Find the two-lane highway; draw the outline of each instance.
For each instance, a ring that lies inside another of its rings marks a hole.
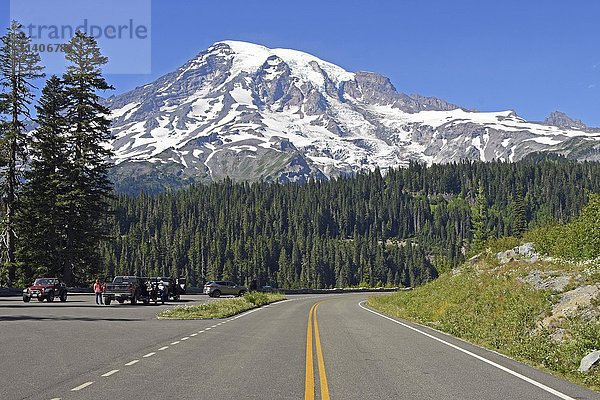
[[[320,303],[315,303],[311,308],[307,328],[306,361],[305,390],[305,400],[313,400],[315,397],[314,355],[312,347],[316,348],[316,352],[318,368],[318,376],[321,400],[330,400],[329,389],[321,342],[320,338],[320,334],[316,312]]]
[[[291,296],[289,300],[223,320],[195,321],[159,321],[152,317],[161,307],[92,306],[89,300],[44,308],[45,304],[27,307],[14,301],[0,300],[0,349],[3,355],[1,386],[4,390],[1,398],[78,399],[104,398],[111,399],[173,398],[180,399],[452,399],[600,399],[600,395],[496,354],[426,328],[388,318],[366,308],[362,302],[367,296],[362,295]]]

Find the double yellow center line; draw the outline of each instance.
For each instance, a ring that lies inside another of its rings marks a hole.
[[[306,364],[305,387],[305,400],[315,400],[315,391],[313,349],[313,324],[314,326],[314,331],[315,345],[317,356],[317,361],[319,373],[320,391],[322,400],[330,400],[327,378],[323,358],[322,350],[316,313],[319,303],[315,303],[310,310],[308,321],[306,348]]]

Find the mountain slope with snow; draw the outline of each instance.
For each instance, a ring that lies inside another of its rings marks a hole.
[[[147,85],[107,100],[111,113],[116,168],[113,177],[119,187],[137,186],[151,189],[197,181],[219,180],[228,177],[237,180],[303,181],[343,175],[376,168],[384,169],[405,166],[408,162],[443,163],[464,159],[517,161],[531,152],[547,151],[556,152],[579,159],[600,159],[600,130],[591,129],[561,113],[554,113],[542,123],[527,122],[511,111],[493,112],[468,111],[440,99],[399,93],[385,76],[367,72],[350,73],[340,67],[303,52],[286,49],[271,49],[255,44],[233,41],[217,42],[175,71]]]

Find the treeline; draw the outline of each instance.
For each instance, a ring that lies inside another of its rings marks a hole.
[[[110,137],[109,110],[101,104],[98,92],[111,88],[102,76],[101,69],[108,61],[101,53],[94,38],[78,31],[65,46],[65,72],[60,76],[53,75],[45,82],[39,100],[35,101],[36,85],[45,77],[39,54],[33,50],[30,37],[26,36],[18,22],[13,21],[0,42],[0,188],[1,235],[0,246],[0,285],[26,286],[34,275],[62,277],[69,286],[85,281],[104,268],[99,251],[100,242],[107,239],[109,200],[113,189],[108,177],[110,151],[103,146]]]
[[[538,227],[527,232],[525,236],[526,240],[534,242],[536,246],[536,250],[543,254],[562,259],[579,260],[596,260],[600,259],[600,194],[590,194],[588,203],[581,211],[578,217],[566,224],[551,224]],[[600,267],[596,266],[595,276],[600,282]]]
[[[106,242],[102,249],[107,275],[126,273],[146,275],[169,274],[187,277],[192,284],[199,285],[210,279],[230,279],[247,283],[252,279],[281,287],[324,287],[358,285],[417,285],[436,276],[438,272],[463,262],[475,238],[481,241],[491,236],[520,235],[529,227],[556,221],[567,221],[577,215],[586,201],[586,190],[600,193],[600,163],[575,163],[560,157],[531,158],[517,163],[490,162],[466,162],[428,167],[417,164],[382,175],[379,171],[330,181],[319,181],[303,184],[234,183],[229,180],[156,195],[120,196],[114,201],[115,219],[112,242]]]

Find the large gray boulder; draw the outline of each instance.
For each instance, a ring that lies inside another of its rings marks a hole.
[[[588,354],[581,360],[580,365],[578,369],[578,371],[582,372],[586,372],[590,370],[600,359],[600,352],[599,350],[595,350]]]
[[[497,258],[501,264],[505,264],[513,260],[522,259],[528,262],[534,262],[538,261],[539,256],[535,251],[533,243],[525,243],[521,245],[509,250],[502,252],[497,253]]]

